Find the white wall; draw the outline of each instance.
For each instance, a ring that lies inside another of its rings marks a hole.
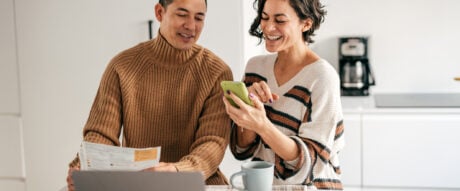
[[[315,43],[311,45],[314,50],[337,68],[338,62],[338,37],[343,36],[370,36],[370,62],[376,77],[376,85],[371,88],[371,92],[460,92],[460,83],[453,80],[454,77],[460,76],[460,62],[458,56],[460,40],[460,1],[456,0],[389,0],[385,1],[377,0],[322,0],[328,12],[326,19],[314,37]],[[263,46],[259,46],[257,51],[250,52],[249,57],[257,54]],[[244,18],[247,21],[254,18]]]
[[[369,0],[323,0],[324,4],[327,6],[328,14],[325,22],[317,32],[316,43],[312,46],[319,54],[334,64],[338,64],[338,47],[337,36],[366,35],[371,36],[370,61],[375,73],[377,85],[371,89],[375,92],[460,92],[460,83],[453,80],[454,76],[460,76],[460,60],[458,56],[460,40],[460,1],[456,0]]]
[[[242,21],[243,17],[241,9],[241,1],[224,1],[208,0],[208,7],[205,26],[198,43],[211,50],[224,60],[231,68],[234,74],[234,78],[239,78],[242,74],[244,67],[244,61],[242,56],[244,51],[241,47],[243,47]]]

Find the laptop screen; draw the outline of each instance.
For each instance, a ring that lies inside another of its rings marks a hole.
[[[76,191],[204,191],[205,189],[203,175],[199,172],[161,172],[127,171],[75,171],[72,175]]]

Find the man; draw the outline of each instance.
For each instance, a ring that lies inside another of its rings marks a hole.
[[[232,80],[232,74],[230,68],[219,58],[211,52],[196,44],[204,25],[207,6],[206,0],[160,0],[155,7],[155,15],[160,24],[159,35],[154,39],[135,46],[120,53],[111,60],[104,73],[87,122],[83,131],[84,141],[120,146],[119,136],[123,128],[123,146],[137,148],[161,146],[161,161],[159,165],[145,170],[154,171],[202,171],[206,180],[206,184],[227,184],[226,179],[218,168],[222,160],[229,140],[230,120],[227,116],[221,99],[223,95],[219,85],[222,80]],[[77,157],[70,165],[67,181],[69,190],[74,190],[71,174],[73,170],[79,170],[79,162]]]

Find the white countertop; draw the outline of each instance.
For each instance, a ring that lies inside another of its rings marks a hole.
[[[456,189],[446,189],[438,188],[440,189],[428,188],[402,188],[384,187],[346,187],[345,185],[344,190],[345,191],[452,191]]]
[[[439,189],[419,188],[400,188],[378,187],[349,187],[345,186],[343,191],[452,191],[452,189]],[[312,189],[307,189],[303,186],[297,185],[274,185],[273,187],[273,191],[303,191],[310,190]],[[232,186],[227,185],[210,185],[206,186],[206,191],[239,191],[236,189],[230,187]],[[326,191],[328,190],[323,190]]]
[[[418,113],[416,114],[425,113],[431,113],[454,114],[460,114],[460,108],[376,108],[375,103],[373,96],[341,96],[343,111],[346,114],[358,114],[367,113],[365,114],[374,113]]]
[[[424,189],[419,188],[415,189],[416,188],[396,188],[374,187],[349,187],[345,186],[343,191],[452,191],[455,189],[436,189],[422,188]],[[231,188],[231,186],[227,185],[207,185],[205,189],[207,191],[239,191],[236,189]],[[306,190],[310,190],[312,189],[300,188],[302,187],[297,185],[283,186],[285,187],[275,185],[273,189],[275,191],[295,191]],[[62,188],[58,191],[68,191],[66,186]]]

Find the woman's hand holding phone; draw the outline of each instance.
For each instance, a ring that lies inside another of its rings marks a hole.
[[[248,92],[243,82],[230,82],[226,81],[221,83],[222,89],[223,87],[225,97],[223,99],[226,106],[226,112],[230,117],[241,129],[246,128],[255,132],[259,131],[271,123],[266,116],[266,115],[263,103],[260,99],[261,97],[265,99],[265,102],[272,102],[280,97],[275,94],[271,94],[270,90],[265,82],[261,83],[253,83],[258,84],[250,87]],[[246,104],[251,106],[246,106]],[[271,96],[264,96],[269,95]]]
[[[239,108],[232,106],[227,98],[223,96],[223,100],[225,104],[226,111],[229,116],[233,121],[241,130],[240,132],[243,133],[243,129],[247,129],[251,131],[244,131],[244,135],[241,137],[253,137],[249,140],[253,140],[255,136],[254,132],[258,134],[264,132],[265,132],[266,128],[271,127],[271,121],[267,118],[265,110],[264,105],[256,96],[251,93],[249,94],[249,98],[252,102],[253,106],[248,105],[235,94],[232,92],[229,93],[225,93],[239,106]]]
[[[245,103],[249,105],[253,106],[253,102],[249,99],[249,95],[246,87],[244,83],[243,82],[233,81],[222,81],[221,84],[221,86],[224,92],[224,95],[230,103],[232,105],[235,107],[239,108],[238,104],[231,98],[229,94],[230,92],[237,96],[239,98]]]
[[[278,99],[280,97],[276,94],[272,94],[270,89],[268,85],[264,81],[258,82],[253,83],[249,88],[246,88],[245,84],[243,82],[235,81],[222,81],[221,84],[225,96],[233,106],[234,106],[238,108],[240,107],[235,103],[235,101],[231,99],[228,93],[228,92],[232,92],[244,102],[249,105],[254,106],[253,102],[249,98],[249,93],[251,93],[257,97],[258,97],[261,102],[266,103],[272,103]]]

